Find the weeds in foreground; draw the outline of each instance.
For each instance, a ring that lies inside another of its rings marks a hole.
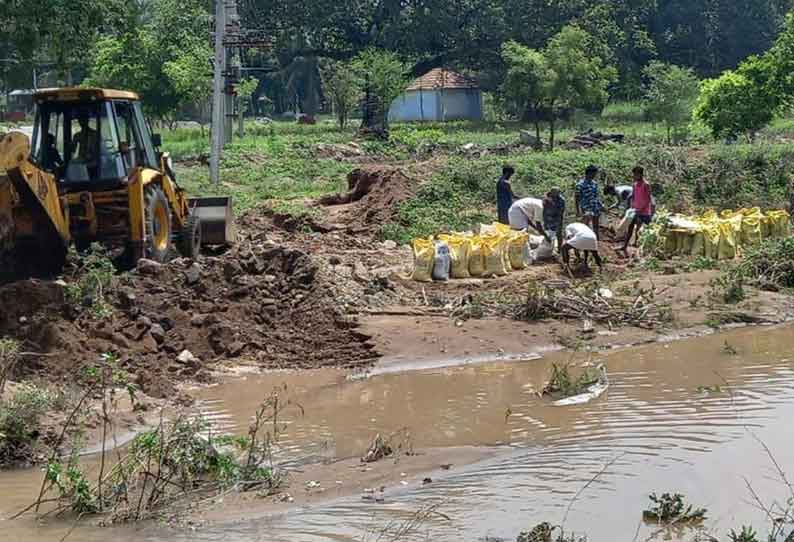
[[[706,517],[706,508],[695,508],[691,505],[687,505],[684,500],[684,496],[678,493],[674,494],[665,493],[660,496],[653,493],[649,497],[652,503],[651,507],[643,512],[643,519],[647,522],[652,522],[667,525],[673,525],[690,524],[702,522]]]
[[[737,276],[729,273],[730,274],[724,274],[716,278],[711,280],[710,284],[711,288],[711,297],[716,300],[728,304],[737,304],[746,299],[746,293],[744,287],[744,280],[741,276]]]
[[[760,542],[757,537],[756,531],[750,526],[742,526],[741,531],[737,533],[733,528],[728,535],[730,542]]]
[[[0,398],[2,398],[7,381],[10,379],[13,372],[20,359],[20,345],[17,340],[10,338],[0,339]]]
[[[14,391],[10,398],[6,400],[0,399],[0,466],[30,461],[32,457],[41,432],[41,418],[50,406],[52,401],[52,396],[47,390],[31,385],[23,385]]]
[[[572,375],[570,364],[561,364],[553,363],[551,377],[541,393],[544,395],[551,395],[557,397],[568,397],[578,395],[587,391],[588,387],[592,386],[601,380],[603,373],[598,367],[589,366],[584,368],[583,372],[577,376]]]
[[[113,311],[112,305],[108,302],[107,297],[115,272],[115,267],[107,250],[102,246],[96,243],[91,245],[87,253],[80,258],[80,263],[71,278],[71,282],[65,287],[65,294],[66,300],[75,312],[79,315],[84,310],[88,310],[93,318],[100,320],[111,318]]]
[[[105,446],[108,435],[116,442],[114,419],[118,390],[126,390],[135,402],[134,388],[126,384],[113,356],[105,355],[100,364],[89,371],[90,384],[67,418],[47,464],[38,499],[15,517],[34,509],[38,517],[71,514],[81,517],[101,513],[105,524],[140,520],[155,517],[196,499],[211,498],[228,491],[260,491],[268,495],[278,489],[285,478],[273,465],[272,448],[284,427],[278,420],[285,408],[297,407],[303,413],[302,407],[282,398],[280,390],[275,390],[259,405],[247,437],[213,436],[209,422],[185,413],[177,414],[172,420],[165,420],[162,413],[157,427],[138,435],[124,452],[114,445],[115,459]],[[74,444],[70,454],[64,458],[60,451],[67,434],[82,431],[79,413],[85,410],[86,399],[97,395],[102,398],[102,446],[98,476],[93,480],[78,462],[80,447]],[[48,512],[40,514],[41,505],[48,505]]]
[[[726,274],[727,280],[735,282],[746,281],[765,289],[773,290],[794,288],[794,238],[787,238],[766,240],[759,245],[749,248],[744,257],[735,267]]]

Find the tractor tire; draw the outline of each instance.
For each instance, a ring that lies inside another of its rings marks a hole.
[[[146,238],[144,248],[144,257],[160,263],[165,263],[169,257],[172,247],[172,214],[168,200],[161,188],[155,185],[149,185],[144,191],[145,230]]]
[[[200,217],[193,215],[189,215],[184,224],[181,233],[179,243],[179,251],[185,258],[195,259],[199,256],[202,242]]]

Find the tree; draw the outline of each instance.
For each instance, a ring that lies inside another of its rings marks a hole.
[[[549,96],[549,86],[552,76],[549,72],[544,55],[539,51],[529,48],[514,41],[507,41],[502,48],[502,58],[507,67],[506,75],[501,89],[505,99],[515,115],[525,120],[530,120],[534,123],[537,141],[540,142],[540,125],[542,118],[544,106]]]
[[[602,107],[609,97],[608,86],[617,79],[617,71],[614,67],[606,65],[602,58],[595,53],[597,49],[590,34],[576,26],[570,25],[565,27],[552,39],[543,51],[549,79],[547,84],[545,105],[549,119],[550,136],[549,141],[550,149],[554,149],[556,120],[562,109],[571,107],[592,108]]]
[[[347,124],[350,114],[358,104],[361,96],[361,83],[350,63],[342,62],[329,62],[323,68],[322,72],[324,85],[331,99],[340,129],[344,129]]]
[[[109,33],[98,40],[90,60],[89,75],[85,83],[133,90],[141,94],[148,112],[156,117],[173,121],[177,113],[187,105],[198,105],[209,96],[212,51],[205,38],[210,19],[209,4],[203,0],[157,0],[148,4],[148,9],[138,11],[118,33]]]
[[[747,73],[760,66],[752,64],[759,59],[754,59],[736,71],[726,71],[719,78],[706,80],[701,83],[700,95],[693,115],[710,129],[715,138],[723,138],[734,139],[743,133],[752,141],[755,134],[772,120],[779,105],[779,101],[772,93],[765,91],[763,87]]]
[[[654,61],[644,68],[643,73],[647,80],[644,96],[646,113],[651,119],[664,122],[667,133],[667,143],[672,144],[671,134],[672,130],[686,124],[692,117],[692,111],[699,94],[699,82],[692,69]]]
[[[250,77],[245,77],[236,85],[236,91],[238,103],[238,137],[243,138],[245,133],[244,124],[244,113],[254,110],[252,98],[259,86],[260,80]]]
[[[362,131],[373,133],[381,137],[388,137],[388,114],[391,103],[404,91],[408,82],[408,67],[397,54],[390,51],[369,48],[361,52],[352,62],[353,67],[362,83],[365,96],[363,110]]]

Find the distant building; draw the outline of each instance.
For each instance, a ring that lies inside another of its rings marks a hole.
[[[437,67],[414,81],[391,105],[389,112],[389,121],[424,121],[482,120],[483,116],[482,92],[472,79],[453,71]]]

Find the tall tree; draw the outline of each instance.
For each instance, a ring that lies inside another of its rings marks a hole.
[[[598,56],[596,44],[588,33],[576,26],[566,26],[555,36],[550,41],[543,53],[550,78],[547,87],[547,106],[549,114],[550,148],[554,149],[556,120],[562,108],[574,107],[591,108],[603,107],[609,97],[608,86],[617,79],[617,70],[612,66],[608,65]]]
[[[646,114],[653,120],[664,122],[667,133],[667,143],[672,144],[672,130],[688,123],[692,117],[693,108],[699,93],[699,84],[698,79],[691,68],[685,68],[656,61],[646,66],[643,73],[647,80],[644,96]]]

